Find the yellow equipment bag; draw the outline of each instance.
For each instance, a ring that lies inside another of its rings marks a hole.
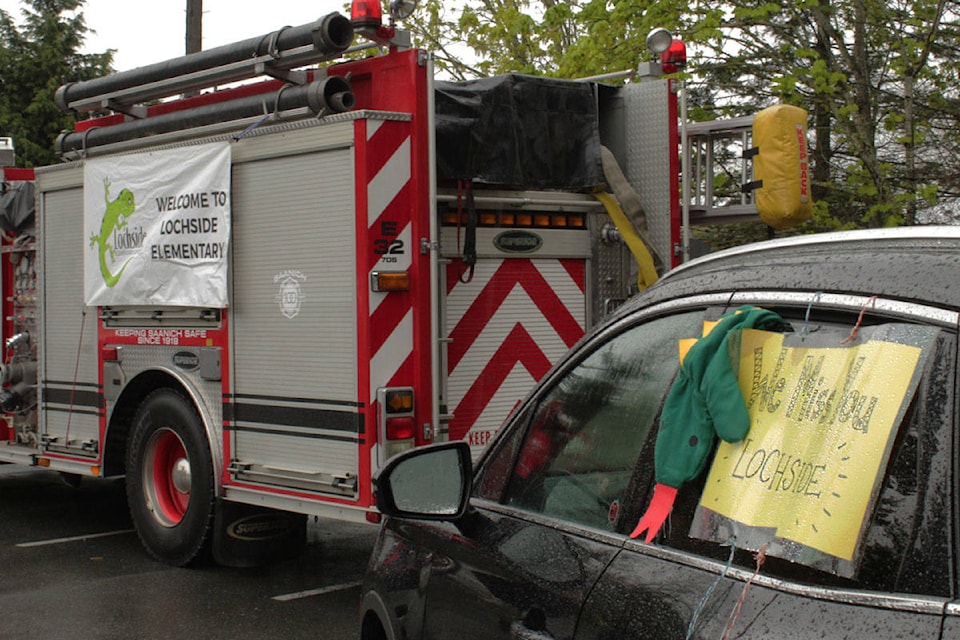
[[[755,155],[753,159],[754,181],[754,201],[762,220],[771,227],[778,230],[790,228],[810,219],[812,212],[807,137],[807,112],[802,108],[790,105],[775,105],[762,110],[753,118],[752,137]]]

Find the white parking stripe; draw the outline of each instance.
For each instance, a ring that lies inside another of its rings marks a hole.
[[[275,596],[271,599],[278,601],[288,601],[340,591],[351,589],[360,586],[362,582],[355,582],[337,585],[333,585],[325,587]]]
[[[121,530],[108,532],[97,533],[68,537],[21,543],[14,545],[19,548],[23,548],[44,546],[79,541],[83,541],[91,539],[119,535],[135,532],[134,529]]]

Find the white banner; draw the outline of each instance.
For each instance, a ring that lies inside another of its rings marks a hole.
[[[231,152],[229,142],[87,160],[84,171],[84,275],[86,304],[93,306],[112,306],[123,305],[227,307],[227,252],[230,235],[231,207],[230,180]]]

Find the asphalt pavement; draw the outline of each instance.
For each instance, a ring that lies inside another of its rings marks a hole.
[[[253,569],[234,569],[211,565],[195,568],[173,568],[151,559],[138,541],[126,508],[123,480],[84,479],[77,488],[69,486],[55,472],[0,464],[0,640],[39,639],[181,639],[308,638],[330,640],[356,640],[359,584],[377,531],[373,525],[310,519],[307,548],[299,558]]]

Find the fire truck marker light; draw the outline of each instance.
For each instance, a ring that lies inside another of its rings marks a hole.
[[[408,291],[410,287],[409,284],[409,275],[405,272],[375,272],[371,273],[371,289],[375,292],[391,292]]]
[[[401,391],[391,391],[387,392],[386,401],[387,412],[395,414],[409,412],[413,410],[413,394],[411,390],[405,390]]]
[[[412,417],[402,417],[398,418],[388,418],[386,426],[386,436],[388,440],[405,440],[414,438],[415,428],[415,424]]]

